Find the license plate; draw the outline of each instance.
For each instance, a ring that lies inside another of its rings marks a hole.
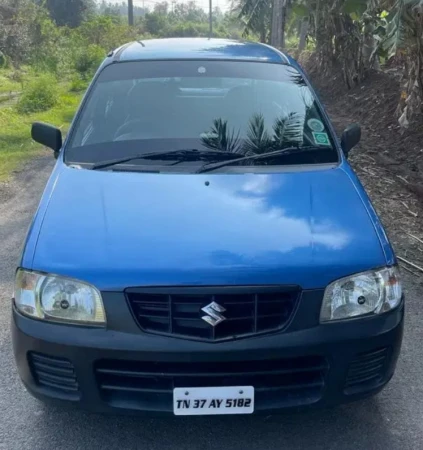
[[[181,388],[175,388],[173,393],[174,403],[174,415],[216,415],[239,414],[251,414],[254,410],[254,387],[250,386],[239,386],[237,387]]]

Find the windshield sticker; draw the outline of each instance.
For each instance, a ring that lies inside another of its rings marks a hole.
[[[307,124],[310,129],[315,132],[323,132],[324,130],[324,125],[320,120],[312,118],[307,121]]]
[[[320,145],[324,145],[329,146],[330,144],[329,137],[327,133],[319,132],[315,132],[311,133],[313,134],[315,144]]]

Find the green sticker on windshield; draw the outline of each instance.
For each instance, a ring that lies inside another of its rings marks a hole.
[[[307,120],[307,124],[310,129],[315,132],[324,132],[324,124],[319,120],[314,118]]]
[[[314,132],[312,133],[314,138],[315,144],[329,146],[330,144],[329,137],[327,133],[321,132]]]

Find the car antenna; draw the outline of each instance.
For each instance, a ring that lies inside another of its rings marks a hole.
[[[140,40],[136,41],[143,47],[145,47],[145,44]]]

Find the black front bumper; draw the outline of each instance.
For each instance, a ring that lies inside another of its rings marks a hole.
[[[25,318],[14,309],[12,323],[13,345],[19,373],[29,392],[41,400],[72,405],[99,412],[126,411],[173,414],[172,387],[244,386],[252,384],[256,389],[255,412],[269,412],[289,408],[332,406],[370,396],[380,391],[393,375],[402,342],[404,309],[403,304],[392,312],[376,317],[322,325],[318,325],[318,312],[322,295],[304,293],[301,303],[289,328],[283,332],[263,336],[218,343],[201,342],[146,334],[140,331],[119,294],[109,293],[103,297],[109,320],[107,330],[52,324]]]

